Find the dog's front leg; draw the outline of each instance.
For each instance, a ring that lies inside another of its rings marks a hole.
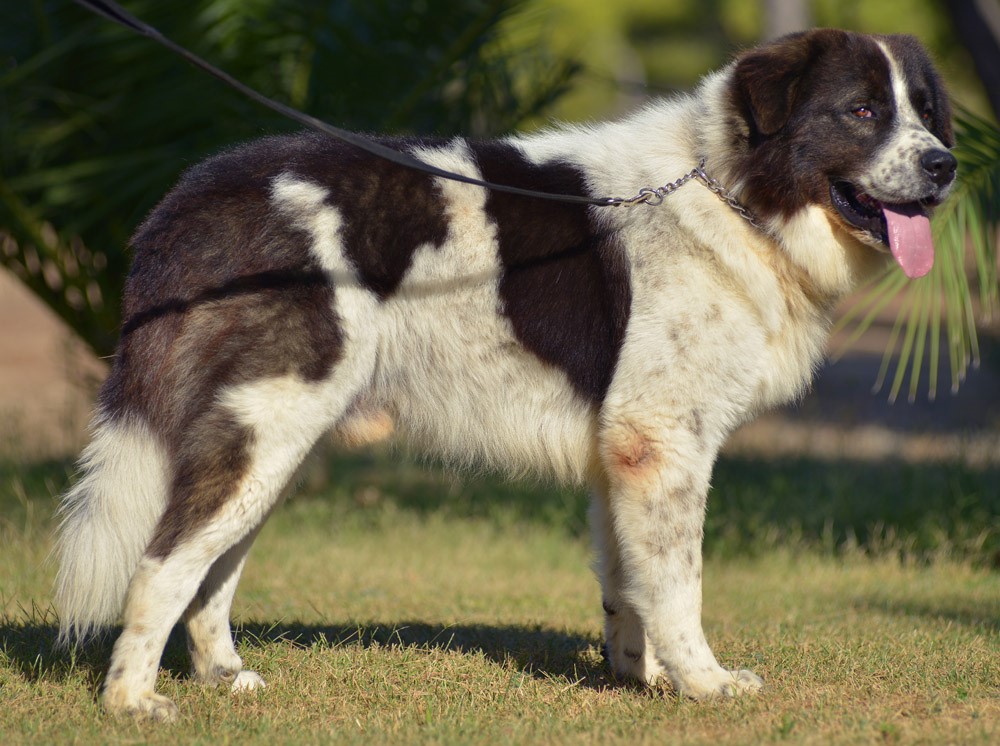
[[[665,677],[679,694],[697,699],[731,696],[760,689],[763,683],[752,671],[731,671],[721,668],[707,642],[701,626],[702,587],[702,542],[707,490],[715,453],[706,456],[706,442],[679,418],[664,418],[677,426],[647,426],[631,419],[619,421],[604,428],[601,453],[606,475],[606,490],[597,491],[594,515],[607,617],[608,651],[615,673],[651,682],[658,677]]]

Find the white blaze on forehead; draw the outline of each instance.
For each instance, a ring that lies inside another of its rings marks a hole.
[[[917,151],[936,148],[947,149],[945,145],[926,128],[921,116],[921,112],[917,111],[910,96],[910,89],[906,78],[897,60],[886,43],[876,40],[887,61],[889,67],[894,107],[896,116],[893,135],[886,149],[918,158]]]
[[[915,109],[910,98],[907,82],[897,61],[888,46],[883,42],[876,39],[876,43],[880,48],[888,62],[895,109],[897,116],[897,127],[917,127],[923,131],[924,127],[920,115]]]
[[[919,162],[920,155],[929,150],[946,148],[938,138],[928,131],[911,101],[909,86],[900,66],[885,42],[876,40],[889,66],[893,101],[894,115],[892,130],[879,151],[872,160],[869,170],[859,181],[864,190],[883,201],[896,202],[906,202],[923,197],[926,189],[925,176]]]

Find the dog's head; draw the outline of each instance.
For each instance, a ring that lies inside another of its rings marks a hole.
[[[955,177],[956,161],[948,149],[954,144],[947,93],[926,52],[917,40],[908,36],[871,36],[836,30],[822,29],[786,36],[770,44],[745,53],[736,60],[730,92],[740,119],[739,134],[744,182],[749,206],[764,217],[787,216],[808,205],[818,205],[860,242],[879,248],[889,247],[895,259],[911,278],[925,275],[934,261],[928,213],[947,196]]]

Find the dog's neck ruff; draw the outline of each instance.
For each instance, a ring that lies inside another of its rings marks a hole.
[[[612,197],[605,203],[610,206],[631,206],[641,204],[656,206],[661,204],[665,198],[692,180],[698,180],[734,210],[737,214],[759,230],[766,232],[769,231],[748,208],[739,201],[735,194],[716,179],[708,174],[705,169],[707,159],[702,156],[698,165],[677,179],[658,187],[643,187],[636,196],[630,198]]]

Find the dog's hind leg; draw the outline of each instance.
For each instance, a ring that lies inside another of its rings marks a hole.
[[[343,375],[322,383],[306,383],[294,376],[266,379],[232,388],[217,396],[211,410],[188,428],[186,439],[174,461],[172,493],[165,512],[131,582],[125,607],[123,632],[115,644],[103,694],[105,709],[158,719],[172,719],[177,707],[153,691],[158,664],[170,630],[186,610],[196,652],[195,666],[199,677],[225,678],[233,671],[234,683],[258,683],[249,673],[240,680],[238,659],[228,636],[228,608],[242,562],[257,529],[275,506],[285,486],[316,440],[336,422],[358,393],[371,371],[342,365]],[[205,589],[205,599],[196,598],[200,587]]]
[[[106,710],[114,715],[120,713],[166,721],[176,718],[177,708],[170,700],[154,692],[155,680],[161,655],[170,631],[196,592],[216,553],[220,553],[217,543],[208,541],[210,535],[218,542],[232,537],[212,522],[165,557],[144,556],[132,581],[126,603],[122,632],[114,646],[109,671],[104,683],[102,701]]]
[[[213,565],[184,615],[189,654],[192,662],[192,674],[195,680],[208,685],[228,684],[234,692],[263,687],[265,682],[256,672],[244,669],[242,660],[236,652],[230,626],[230,612],[238,581],[253,541],[257,534],[255,530],[223,554]]]

